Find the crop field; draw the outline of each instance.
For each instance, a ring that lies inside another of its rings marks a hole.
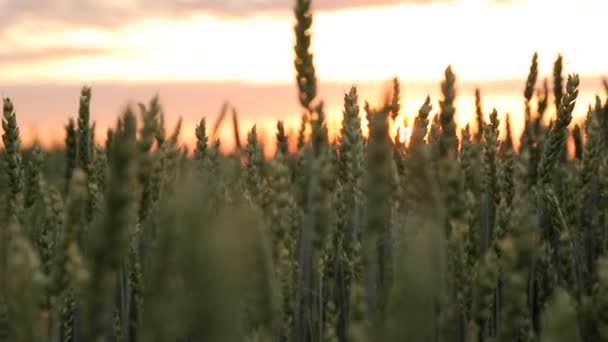
[[[576,107],[580,80],[577,74],[564,75],[562,56],[556,56],[550,83],[540,81],[537,53],[532,56],[528,76],[521,86],[524,117],[499,119],[499,108],[487,113],[482,109],[483,89],[477,89],[475,120],[463,128],[456,125],[457,76],[450,66],[445,69],[440,99],[427,98],[407,128],[412,133],[406,142],[391,133],[402,113],[400,80],[395,78],[382,103],[369,103],[359,97],[356,85],[345,93],[340,134],[334,139],[328,133],[324,103],[319,97],[311,43],[312,10],[310,0],[297,0],[294,7],[295,27],[294,65],[303,119],[293,145],[281,120],[276,123],[276,153],[266,159],[256,126],[248,127],[247,137],[239,137],[239,116],[227,116],[235,131],[236,148],[228,154],[220,151],[222,141],[212,138],[216,123],[201,118],[196,127],[196,145],[189,149],[178,141],[182,123],[165,128],[166,115],[159,97],[123,111],[107,134],[104,145],[95,144],[94,114],[89,111],[95,88],[82,87],[77,115],[65,123],[65,144],[60,150],[21,145],[18,104],[4,97],[0,180],[0,341],[51,342],[125,341],[296,342],[600,342],[608,340],[608,85],[589,108]],[[511,131],[511,119],[525,122],[521,135]],[[588,113],[582,125],[571,122],[575,111]]]

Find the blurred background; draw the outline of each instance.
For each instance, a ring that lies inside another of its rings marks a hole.
[[[170,125],[183,118],[182,142],[193,145],[195,125],[203,115],[212,120],[217,117],[225,100],[238,110],[243,135],[256,122],[264,139],[274,139],[275,121],[282,118],[295,133],[300,117],[293,64],[294,22],[291,0],[188,0],[174,1],[152,0],[0,0],[0,96],[11,98],[15,105],[25,146],[37,139],[44,145],[62,144],[67,117],[76,116],[80,89],[84,84],[93,86],[91,108],[99,139],[104,140],[106,131],[125,105],[146,102],[158,92]],[[603,92],[602,76],[608,74],[608,52],[601,37],[608,0],[320,0],[313,3],[314,16],[312,45],[320,88],[320,98],[325,101],[330,134],[336,134],[339,125],[344,92],[353,84],[357,84],[362,98],[373,103],[380,100],[392,77],[400,77],[405,118],[413,118],[427,93],[431,94],[436,109],[443,70],[451,63],[457,76],[457,122],[462,125],[474,118],[474,88],[481,87],[485,112],[496,107],[501,115],[511,112],[515,134],[520,133],[523,122],[523,90],[533,52],[539,52],[540,79],[550,76],[553,63],[559,53],[564,54],[564,73],[580,73],[581,93],[575,111],[575,122],[580,122],[595,94]],[[223,150],[234,147],[231,127],[226,123],[220,130]]]

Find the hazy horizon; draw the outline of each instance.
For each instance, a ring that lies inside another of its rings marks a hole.
[[[296,85],[282,84],[249,84],[237,82],[140,82],[125,83],[115,82],[92,83],[91,120],[96,122],[96,136],[99,142],[103,141],[107,128],[114,125],[118,116],[130,104],[135,111],[137,102],[147,103],[153,96],[158,94],[170,128],[180,117],[184,120],[181,139],[190,146],[194,141],[194,127],[203,116],[211,123],[216,119],[224,102],[227,101],[236,108],[240,119],[242,135],[256,123],[260,132],[273,139],[276,120],[284,120],[289,129],[297,130],[302,111],[298,102]],[[41,83],[34,84],[20,84],[0,87],[1,94],[10,98],[14,104],[21,129],[24,145],[31,144],[35,138],[45,146],[63,143],[64,136],[63,127],[70,117],[77,117],[79,93],[83,84],[71,83]],[[524,80],[473,82],[457,82],[457,123],[472,122],[474,114],[474,91],[477,86],[482,90],[483,106],[487,116],[496,107],[501,118],[508,112],[512,115],[514,132],[518,133],[522,127],[519,118],[523,118],[523,98]],[[388,80],[384,82],[365,82],[360,84],[323,82],[319,85],[319,99],[324,100],[330,132],[334,136],[339,128],[344,93],[354,84],[359,89],[361,110],[365,101],[378,105],[390,84]],[[440,80],[424,82],[401,82],[403,115],[411,123],[426,95],[430,94],[436,114],[440,97]],[[586,77],[582,76],[579,99],[575,109],[575,122],[581,120],[589,103],[593,103],[595,94],[603,93],[601,77]],[[223,147],[228,149],[234,146],[232,127],[226,121],[219,132]]]

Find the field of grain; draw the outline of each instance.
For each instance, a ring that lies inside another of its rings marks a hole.
[[[238,114],[224,117],[234,127],[236,147],[231,153],[221,153],[221,140],[211,138],[220,121],[213,123],[202,118],[195,128],[197,143],[192,152],[178,142],[181,126],[165,127],[165,114],[158,97],[123,112],[101,146],[96,144],[90,101],[96,90],[83,86],[77,116],[65,124],[65,145],[62,149],[22,148],[18,121],[19,104],[4,98],[0,182],[0,341],[83,341],[388,342],[419,341],[448,342],[608,342],[608,88],[588,110],[583,125],[571,124],[580,85],[578,74],[563,75],[562,56],[556,56],[550,85],[539,81],[537,54],[532,57],[528,78],[521,82],[525,117],[499,122],[499,108],[487,114],[482,109],[483,89],[476,91],[476,122],[461,128],[455,123],[456,75],[450,66],[445,69],[441,99],[427,98],[408,128],[408,140],[393,135],[402,111],[400,81],[395,77],[383,103],[371,104],[360,99],[355,85],[344,96],[343,118],[337,139],[329,138],[323,102],[317,95],[317,80],[310,43],[312,16],[310,0],[296,0],[294,58],[302,115],[297,141],[291,143],[281,120],[276,125],[276,153],[265,159],[256,126],[249,127],[247,137],[239,137]],[[511,132],[511,120],[524,121],[522,135]]]

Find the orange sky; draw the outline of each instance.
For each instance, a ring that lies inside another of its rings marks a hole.
[[[170,103],[166,106],[173,120],[179,115],[185,116],[187,129],[193,128],[196,115],[215,116],[220,104],[227,97],[245,113],[249,109],[238,106],[242,88],[225,86],[236,81],[251,85],[294,87],[289,104],[273,107],[272,92],[258,94],[258,101],[264,106],[251,111],[244,122],[273,122],[278,116],[295,123],[298,117],[293,68],[293,29],[292,0],[258,0],[258,8],[249,1],[215,2],[206,0],[194,1],[191,7],[169,8],[161,0],[150,0],[146,11],[141,10],[141,0],[90,0],[82,1],[0,0],[0,20],[11,17],[0,28],[0,95],[20,98],[16,103],[25,135],[36,129],[41,138],[62,135],[59,130],[77,103],[77,87],[58,93],[51,101],[40,91],[33,91],[30,98],[26,97],[28,87],[92,84],[95,104],[96,85],[128,83],[143,87],[153,85],[170,93],[173,85],[185,82],[224,85],[213,104],[200,102],[200,96],[181,97],[179,106]],[[363,84],[397,77],[413,84],[436,84],[433,88],[404,89],[405,112],[412,116],[428,91],[438,100],[438,83],[446,66],[452,64],[460,82],[484,87],[489,81],[520,80],[520,87],[498,85],[484,100],[489,111],[494,105],[502,112],[521,113],[521,95],[533,51],[539,51],[541,76],[550,75],[552,63],[558,53],[564,53],[565,71],[580,73],[586,88],[577,107],[582,113],[595,93],[601,91],[598,76],[608,73],[608,50],[595,38],[603,29],[603,15],[608,12],[608,0],[483,0],[405,1],[399,4],[394,0],[365,1],[317,0],[320,10],[315,13],[313,44],[315,61],[323,95],[323,87],[341,87],[345,91],[350,83]],[[145,101],[155,91],[141,92],[133,95],[108,89],[107,93],[117,93],[113,105],[96,105],[101,112],[92,114],[102,128],[112,122],[119,109],[130,100]],[[472,115],[472,92],[460,94],[458,122],[465,123]],[[330,120],[339,121],[341,95],[334,90],[325,92],[338,98],[327,99]],[[22,101],[48,101],[47,114],[33,112],[37,106]],[[384,6],[349,8],[349,4],[382,3],[390,3]],[[383,90],[379,88],[364,94],[368,100],[376,100]],[[185,130],[183,139],[192,140],[193,133]],[[40,118],[44,118],[45,134],[41,133]],[[244,101],[255,108],[255,100]],[[171,111],[179,107],[179,114]],[[266,127],[270,133],[275,127]]]

